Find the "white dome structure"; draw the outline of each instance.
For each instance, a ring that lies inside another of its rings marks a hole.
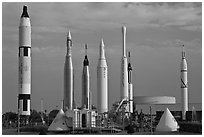
[[[166,110],[163,114],[156,128],[156,131],[166,131],[164,132],[169,131],[177,131],[179,128],[179,126],[177,122],[167,107]]]
[[[48,131],[65,131],[69,130],[68,125],[67,127],[66,120],[67,118],[63,110],[61,109],[58,113],[57,115],[51,124],[48,129]]]

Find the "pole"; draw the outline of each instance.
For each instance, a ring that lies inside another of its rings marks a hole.
[[[44,113],[44,105],[43,107],[44,103],[43,105],[44,101],[43,103],[44,99],[42,97],[40,103],[41,101],[41,116],[42,124],[44,124],[43,111]]]
[[[150,105],[150,118],[151,122],[150,129],[151,135],[152,133],[152,109]]]
[[[17,97],[18,103],[18,128],[17,131],[19,135],[20,132],[20,114],[19,101],[19,97]]]
[[[122,116],[123,128],[123,134],[124,132],[124,112],[125,108],[123,106],[122,112]]]
[[[20,111],[18,107],[18,133],[20,133],[20,116],[19,111]]]
[[[64,112],[64,100],[61,100],[61,107]]]

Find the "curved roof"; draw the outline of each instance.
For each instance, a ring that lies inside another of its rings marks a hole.
[[[139,104],[175,104],[176,102],[176,101],[175,97],[167,96],[135,96],[134,99],[134,103]]]

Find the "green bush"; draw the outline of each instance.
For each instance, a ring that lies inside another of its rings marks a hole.
[[[127,133],[130,134],[134,133],[135,132],[134,129],[133,125],[127,125],[129,126],[125,127],[125,130],[127,130]]]
[[[48,127],[46,126],[28,126],[20,128],[20,132],[38,132],[43,131],[41,130],[47,131]]]

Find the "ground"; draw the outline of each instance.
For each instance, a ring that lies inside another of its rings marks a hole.
[[[184,132],[178,133],[180,132],[155,132],[153,133],[152,134],[153,135],[201,135],[201,133],[196,133]],[[17,135],[18,133],[17,134],[17,129],[3,129],[2,131],[2,135]],[[151,135],[151,134],[150,132],[136,132],[132,134],[129,135]],[[21,132],[20,135],[37,135],[40,133],[34,132]],[[117,135],[126,134],[128,134],[124,132],[122,133],[116,133]],[[49,132],[48,134],[50,134]]]

